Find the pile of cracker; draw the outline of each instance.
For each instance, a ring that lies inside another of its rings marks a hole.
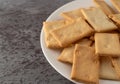
[[[64,63],[68,63],[72,65],[71,75],[71,79],[75,80],[79,82],[89,83],[98,84],[99,82],[99,78],[106,79],[116,80],[120,80],[120,31],[120,14],[115,12],[104,0],[93,0],[96,6],[96,7],[85,8],[81,8],[61,13],[61,15],[64,19],[48,22],[43,22],[43,27],[44,29],[46,46],[51,49],[63,49],[60,55],[59,57],[58,55],[58,60]],[[120,12],[120,0],[111,0],[111,3],[112,1],[114,7]]]

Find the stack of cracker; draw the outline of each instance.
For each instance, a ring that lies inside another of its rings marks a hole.
[[[72,65],[71,78],[72,79],[77,81],[86,83],[97,84],[99,83],[99,78],[105,79],[120,80],[120,31],[120,14],[116,14],[116,12],[103,0],[93,0],[95,3],[96,7],[85,8],[81,8],[74,10],[61,13],[61,16],[65,19],[54,21],[48,22],[44,22],[43,25],[45,36],[45,38],[46,46],[51,49],[63,49],[61,53],[58,57],[59,62],[68,63]],[[118,0],[111,0],[112,2],[118,10],[119,12],[119,7],[120,1]]]

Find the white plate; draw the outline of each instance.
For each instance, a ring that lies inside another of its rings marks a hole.
[[[58,72],[66,78],[75,83],[80,84],[82,83],[79,83],[70,79],[71,67],[70,65],[65,64],[58,61],[57,62],[57,57],[58,57],[60,53],[61,52],[50,49],[48,49],[45,44],[44,33],[42,28],[41,35],[41,47],[45,56],[48,61],[57,72]],[[67,11],[79,8],[83,8],[84,6],[84,8],[92,6],[94,6],[94,2],[93,4],[92,0],[76,0],[74,1],[73,1],[59,8],[54,12],[50,15],[46,21],[50,21],[60,19],[61,17],[59,16],[61,12]],[[120,82],[116,81],[104,80],[100,80],[100,84],[120,84]],[[108,4],[110,4],[111,6],[110,0],[106,0]]]

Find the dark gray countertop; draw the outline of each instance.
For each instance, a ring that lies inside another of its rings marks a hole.
[[[48,16],[55,10],[59,7],[68,2],[73,0],[0,0],[0,84],[74,84],[72,83],[63,77],[52,68],[45,58],[42,52],[39,41],[40,37],[40,33],[42,26],[42,22],[47,19]]]

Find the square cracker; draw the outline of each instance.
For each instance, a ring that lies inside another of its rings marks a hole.
[[[103,0],[93,0],[97,7],[98,7],[103,10],[106,15],[115,14],[115,11]]]
[[[76,19],[73,23],[72,23],[68,25],[61,28],[56,29],[52,31],[51,32],[51,33],[54,37],[59,43],[62,47],[68,46],[70,44],[76,42],[76,41],[81,39],[92,34],[94,31],[88,24],[89,23],[85,23],[87,22],[81,18]]]
[[[66,23],[65,20],[58,20],[58,21],[44,22],[43,23],[43,27],[45,35],[45,42],[47,47],[50,48],[61,48],[61,46],[59,44],[53,37],[50,33],[50,31],[52,31],[54,29],[59,28],[65,26]]]
[[[119,25],[120,25],[120,14],[113,14],[108,16],[110,17],[110,18]]]
[[[95,44],[96,54],[100,55],[101,56],[120,56],[120,45],[119,38],[118,34],[111,33],[113,34],[109,33],[96,33],[95,36]]]
[[[116,72],[114,67],[113,66],[113,65],[109,57],[105,57],[103,56],[101,57],[100,58],[100,70],[99,74],[100,78],[105,79],[119,80],[120,80],[120,78]]]
[[[88,83],[98,84],[99,80],[99,57],[95,55],[95,51],[94,48],[93,48],[86,46],[82,46],[78,44],[76,44],[74,54],[73,64],[72,68],[71,77],[73,80],[80,81]]]
[[[63,50],[59,56],[58,55],[58,60],[62,62],[64,62],[72,64],[73,62],[73,55],[75,47],[75,45],[68,47],[63,49]],[[86,38],[85,39],[81,39],[81,40],[77,42],[77,44],[89,46],[92,44],[92,41]]]
[[[112,3],[115,8],[120,12],[120,0],[111,0]]]
[[[105,14],[100,8],[92,8],[88,9],[83,9],[81,10],[83,14],[86,19],[91,25],[95,30],[97,32],[104,32],[113,30],[117,29],[117,27]]]
[[[74,10],[66,12],[61,13],[61,17],[62,16],[66,19],[71,20],[76,19],[80,17],[84,18],[84,17],[81,12],[81,9],[78,9]]]

